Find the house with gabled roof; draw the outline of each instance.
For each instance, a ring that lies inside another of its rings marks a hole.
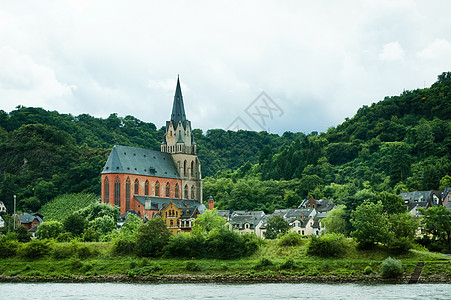
[[[193,137],[191,123],[186,117],[180,83],[178,77],[170,121],[166,121],[166,131],[160,151],[118,145],[114,146],[101,173],[101,202],[106,203],[119,207],[121,215],[133,209],[140,217],[148,219],[158,214],[160,210],[172,200],[176,202],[180,200],[194,201],[202,205],[202,190],[201,165],[196,153],[197,147]]]
[[[40,226],[38,225],[43,222],[43,218],[45,217],[38,213],[34,213],[30,212],[29,213],[25,213],[17,214],[16,217],[18,220],[18,226],[23,226],[29,230],[30,230],[34,227]]]
[[[7,209],[5,205],[1,200],[0,202],[0,213],[7,213]]]

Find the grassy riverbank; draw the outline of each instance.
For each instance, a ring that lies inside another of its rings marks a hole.
[[[199,259],[189,259],[141,258],[133,256],[113,257],[110,243],[56,243],[52,245],[53,252],[42,258],[29,260],[17,257],[0,260],[0,281],[128,281],[193,282],[234,282],[247,281],[284,282],[305,281],[319,282],[332,281],[383,281],[380,269],[381,262],[390,255],[402,261],[404,273],[394,281],[401,282],[409,280],[418,262],[425,262],[419,282],[451,282],[451,259],[447,256],[433,253],[417,248],[404,255],[394,255],[381,248],[370,250],[360,250],[352,246],[343,257],[336,259],[329,259],[306,255],[306,243],[300,246],[288,247],[280,247],[277,241],[265,241],[259,251],[251,257],[233,260]]]

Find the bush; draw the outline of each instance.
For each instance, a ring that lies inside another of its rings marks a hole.
[[[73,238],[73,237],[72,233],[68,232],[63,232],[58,235],[57,240],[59,242],[70,242]]]
[[[85,229],[83,233],[83,241],[86,242],[98,242],[100,237],[100,233],[92,227],[88,227],[90,228]]]
[[[26,243],[30,242],[31,238],[31,234],[29,232],[27,228],[22,225],[18,227],[15,232],[17,233],[17,237],[18,241],[22,243]]]
[[[298,246],[302,244],[302,239],[301,235],[295,232],[289,232],[281,237],[279,240],[279,246],[285,247],[286,246]]]
[[[390,241],[388,244],[388,250],[394,254],[404,254],[408,252],[413,246],[411,239],[407,237],[400,237]]]
[[[177,235],[172,235],[169,240],[168,244],[164,247],[164,255],[168,257],[189,258],[202,258],[206,257],[205,244],[205,237],[201,234],[193,234],[184,233]]]
[[[15,256],[17,254],[17,250],[19,245],[18,241],[11,239],[10,239],[5,236],[4,236],[0,238],[0,258],[6,258]]]
[[[208,255],[213,258],[222,259],[229,259],[238,258],[243,256],[244,250],[244,245],[242,237],[237,233],[224,228],[225,229],[214,230],[209,233],[206,240],[206,246]]]
[[[25,258],[31,259],[35,259],[43,257],[51,253],[51,246],[49,240],[41,240],[35,239],[30,242],[23,245],[20,250],[20,255]]]
[[[36,235],[37,234],[38,239],[52,239],[50,238],[56,239],[63,231],[63,225],[61,222],[57,221],[45,221],[47,222],[42,222],[38,227]]]
[[[189,262],[186,262],[185,267],[186,270],[192,272],[196,272],[201,270],[200,266],[195,262],[191,261],[187,261]]]
[[[370,266],[366,266],[363,272],[364,274],[368,275],[372,273],[373,273],[372,267]]]
[[[88,257],[94,256],[95,252],[96,251],[91,250],[88,246],[84,245],[80,247],[79,246],[76,253],[78,258],[83,259],[90,258]]]
[[[261,258],[255,266],[255,269],[259,269],[264,268],[270,266],[274,265],[273,264],[273,263],[270,259],[266,258],[262,257],[264,258]]]
[[[296,266],[295,262],[293,258],[288,258],[285,262],[281,264],[280,269],[292,269],[296,268]]]
[[[309,255],[323,257],[338,257],[342,256],[347,252],[348,248],[348,244],[345,237],[341,234],[337,234],[331,233],[333,234],[327,234],[323,236],[319,237],[314,235],[311,236],[310,242],[307,249],[307,254]]]
[[[151,219],[146,223],[138,228],[138,232],[136,238],[137,247],[136,247],[138,255],[146,257],[155,257],[163,255],[163,249],[169,241],[171,234],[167,227],[166,222],[160,217],[156,217]]]
[[[72,244],[55,244],[52,251],[51,256],[55,259],[64,259],[68,258],[72,256],[76,253],[76,245]]]
[[[395,278],[402,274],[403,272],[402,262],[399,260],[394,259],[390,257],[388,257],[381,263],[380,270],[382,277],[387,278]]]
[[[116,255],[131,255],[136,254],[136,242],[134,238],[130,236],[120,236],[112,240],[112,253]]]

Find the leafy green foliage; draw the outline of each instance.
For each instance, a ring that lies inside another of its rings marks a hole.
[[[87,226],[87,221],[83,216],[76,212],[67,217],[64,221],[63,225],[65,231],[69,232],[75,236],[80,236],[83,232]]]
[[[288,232],[288,233],[284,235],[279,238],[279,245],[283,247],[290,246],[298,246],[302,244],[303,242],[301,235],[295,232]]]
[[[216,229],[220,229],[225,225],[226,221],[224,218],[218,216],[216,210],[206,210],[203,214],[199,215],[194,221],[193,232],[196,233],[208,233],[213,230]]]
[[[345,215],[345,210],[346,206],[342,205],[339,205],[339,206],[328,213],[327,217],[322,220],[323,225],[324,224],[326,232],[328,233],[347,234],[346,222]]]
[[[19,242],[24,243],[30,242],[31,238],[31,235],[28,230],[25,226],[21,225],[16,229],[17,239]]]
[[[307,249],[307,254],[313,256],[326,257],[339,257],[345,255],[349,247],[346,239],[343,235],[339,234],[332,233],[321,236],[311,235],[310,242]]]
[[[283,235],[287,233],[290,228],[289,224],[288,223],[285,219],[281,217],[276,215],[269,219],[268,219],[266,227],[265,237],[268,239],[274,239],[278,237],[278,235]]]
[[[18,241],[14,238],[12,239],[5,235],[6,236],[0,236],[0,258],[6,258],[15,256],[17,252],[19,245]]]
[[[380,270],[382,277],[387,278],[395,278],[401,275],[403,272],[402,262],[399,260],[388,257],[382,262],[380,266]]]
[[[165,247],[169,240],[171,234],[166,225],[165,221],[160,217],[156,217],[151,219],[146,223],[139,228],[136,238],[137,238],[137,251],[138,255],[146,257],[157,257],[162,255],[163,248]]]
[[[43,240],[35,239],[27,243],[22,245],[19,252],[20,252],[20,256],[30,259],[35,259],[43,257],[49,255],[51,252],[51,245],[49,241],[50,240]]]
[[[425,234],[431,234],[434,243],[441,244],[443,248],[447,253],[451,253],[451,211],[447,210],[444,206],[436,206],[428,208],[427,210],[422,210],[420,211],[423,216],[423,226]]]
[[[355,230],[351,232],[351,236],[358,242],[360,247],[365,248],[372,248],[377,242],[386,243],[392,239],[392,232],[390,232],[389,227],[388,219],[387,215],[383,214],[383,207],[382,202],[373,203],[366,201],[354,210],[351,215],[352,217],[351,222],[355,229]]]
[[[38,239],[56,239],[63,231],[63,225],[61,222],[57,221],[45,221],[47,222],[42,222],[38,227],[36,235],[37,234]]]

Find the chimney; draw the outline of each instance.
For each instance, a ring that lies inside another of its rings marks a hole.
[[[212,196],[210,196],[208,200],[208,208],[209,210],[213,210],[214,208],[214,200]]]

